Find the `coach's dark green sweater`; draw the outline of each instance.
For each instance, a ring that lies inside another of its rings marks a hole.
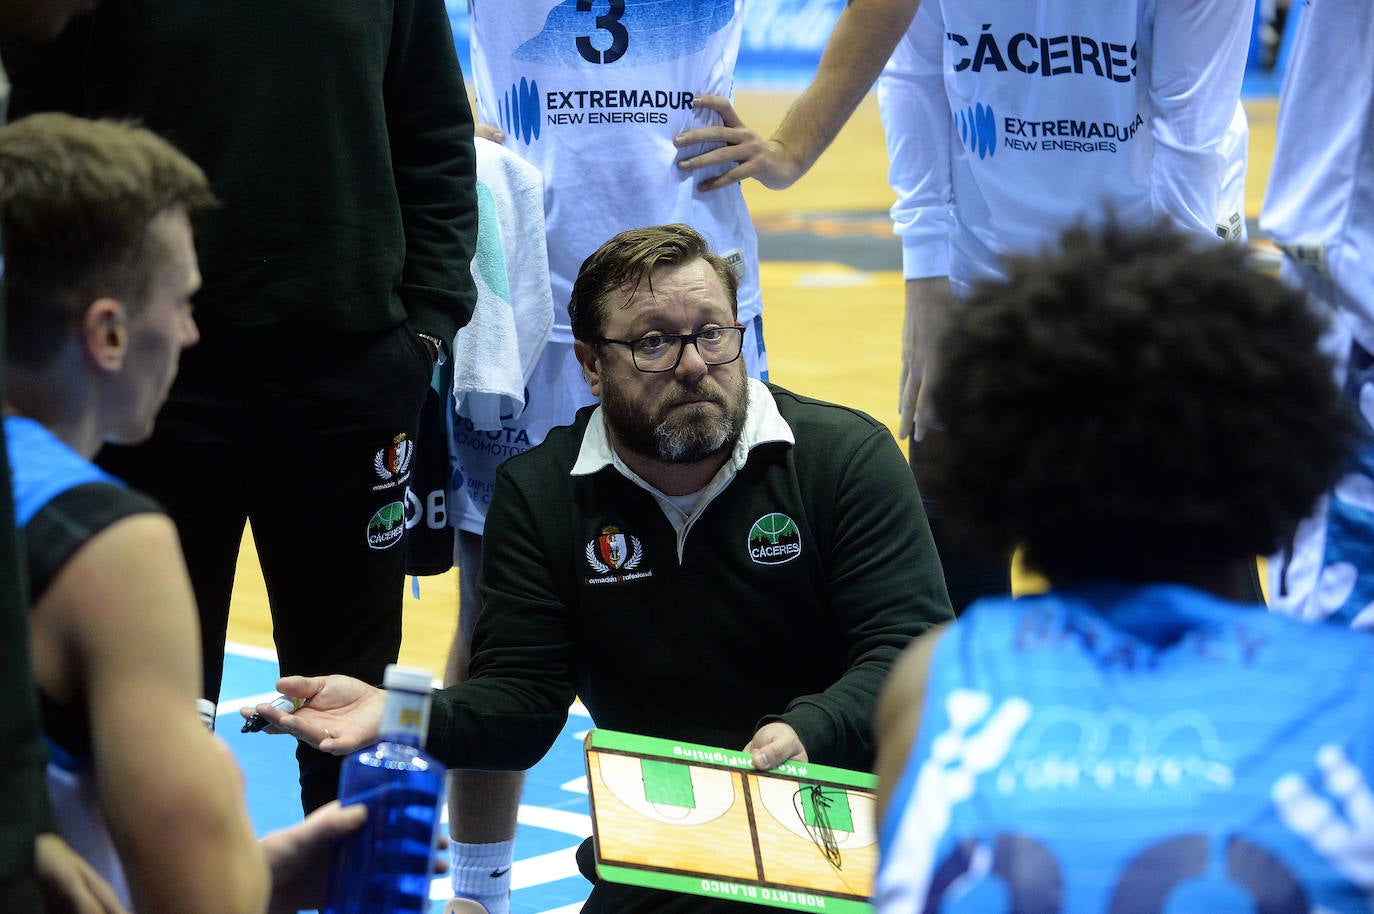
[[[485,530],[481,589],[486,604],[476,628],[470,680],[436,695],[427,747],[450,767],[523,769],[539,761],[560,731],[575,693],[600,727],[731,748],[743,748],[763,721],[780,718],[795,728],[812,762],[864,769],[872,765],[872,714],[878,688],[895,656],[912,637],[951,616],[941,572],[910,469],[887,429],[861,413],[770,387],[773,398],[796,443],[758,443],[731,483],[708,506],[687,533],[680,562],[675,531],[653,496],[608,466],[590,475],[570,476],[592,409],[582,410],[573,426],[554,429],[543,444],[501,466]]]
[[[196,299],[197,319],[209,343],[229,337],[297,336],[304,347],[328,334],[371,334],[408,322],[412,329],[448,339],[470,318],[476,297],[469,270],[477,228],[472,121],[443,0],[239,0],[207,3],[194,0],[105,0],[95,12],[77,20],[54,48],[34,48],[9,42],[3,49],[14,87],[11,118],[41,110],[63,110],[83,116],[133,118],[169,139],[204,169],[224,207],[205,215],[196,228],[204,287]]]

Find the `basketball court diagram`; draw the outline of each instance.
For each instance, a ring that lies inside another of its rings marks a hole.
[[[869,774],[807,763],[789,763],[767,772],[755,771],[747,753],[595,729],[584,740],[598,874],[606,880],[793,910],[871,912],[870,896],[877,864],[875,778]]]

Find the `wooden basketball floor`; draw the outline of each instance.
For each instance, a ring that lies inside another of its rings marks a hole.
[[[765,303],[765,330],[772,381],[796,391],[860,408],[895,429],[903,297],[902,280],[898,270],[873,272],[819,260],[801,262],[792,259],[764,261],[759,268]],[[836,141],[807,176],[785,192],[770,191],[755,182],[746,183],[745,194],[761,235],[773,228],[852,240],[856,237],[897,252],[898,244],[881,218],[893,200],[886,182],[887,159],[876,102],[871,93]],[[400,660],[441,673],[456,623],[457,592],[456,571],[420,580],[420,599],[411,597],[411,582],[406,582],[404,638]],[[260,648],[272,647],[265,591],[249,535],[241,552],[228,632],[231,641]],[[1258,215],[1272,155],[1277,104],[1273,99],[1246,100],[1252,130],[1246,200],[1247,216]],[[772,131],[794,96],[779,92],[740,92],[736,104],[745,122],[764,134]]]

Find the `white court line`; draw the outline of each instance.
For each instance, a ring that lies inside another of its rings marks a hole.
[[[237,642],[226,642],[225,649],[226,654],[232,654],[252,659],[268,661],[275,663],[278,659],[275,650],[271,648],[264,648]]]
[[[515,860],[512,865],[511,882],[512,890],[524,889],[572,877],[582,878],[576,859],[576,846],[532,857]]]
[[[561,789],[570,792],[585,795],[589,795],[589,788],[586,776],[583,775],[559,785]]]
[[[517,821],[522,824],[547,830],[560,832],[582,838],[591,834],[591,818],[588,814],[531,805],[521,804],[518,809]]]
[[[217,716],[232,715],[237,718],[241,707],[256,707],[256,705],[269,702],[279,695],[275,692],[265,692],[239,697],[234,697],[221,700],[216,709]]]

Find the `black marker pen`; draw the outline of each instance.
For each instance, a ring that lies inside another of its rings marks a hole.
[[[295,711],[308,702],[309,699],[297,699],[280,695],[267,704],[271,706],[290,713]],[[255,712],[244,722],[241,732],[246,733],[259,732],[270,725],[270,721],[260,713]]]

